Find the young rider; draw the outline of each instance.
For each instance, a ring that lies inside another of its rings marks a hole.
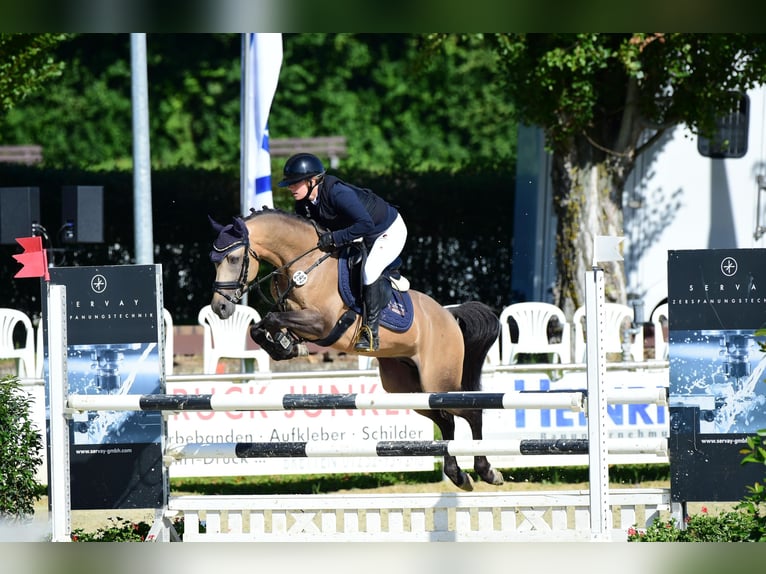
[[[289,188],[295,201],[295,212],[316,222],[330,230],[319,237],[318,247],[326,253],[362,237],[368,252],[363,271],[363,292],[364,308],[363,325],[354,349],[362,353],[376,351],[379,347],[379,322],[381,309],[388,302],[383,299],[388,292],[380,276],[384,269],[400,255],[407,237],[407,229],[403,219],[396,208],[368,189],[357,187],[325,173],[325,169],[318,157],[308,153],[300,153],[288,158],[283,169],[284,178],[277,185]]]

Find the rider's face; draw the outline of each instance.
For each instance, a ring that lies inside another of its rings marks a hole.
[[[295,200],[298,201],[302,200],[306,198],[309,192],[309,185],[312,179],[308,179],[293,183],[287,185],[287,186]]]

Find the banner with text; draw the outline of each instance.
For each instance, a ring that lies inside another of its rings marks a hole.
[[[507,410],[484,410],[483,438],[488,440],[553,439],[588,439],[588,422],[584,412],[578,412],[568,409],[511,409]],[[609,438],[651,438],[668,436],[668,414],[666,406],[654,404],[608,404],[607,434]],[[585,372],[564,372],[557,373],[554,380],[547,373],[533,373],[485,372],[482,378],[482,390],[486,392],[519,392],[540,391],[555,392],[587,390],[587,377]],[[604,382],[608,395],[609,389],[668,388],[668,374],[666,369],[648,369],[644,370],[608,370]],[[589,464],[587,455],[557,455],[516,455],[492,456],[491,461],[496,468],[514,468],[546,466],[585,466]],[[650,454],[613,454],[609,456],[609,464],[645,464],[668,463],[667,457]],[[457,419],[455,436],[459,439],[471,439],[470,429],[464,420]],[[469,458],[457,458],[466,467],[470,462]]]
[[[163,392],[161,371],[162,341],[160,335],[162,300],[161,267],[154,265],[127,265],[121,266],[50,268],[51,283],[66,285],[67,300],[67,373],[69,392],[75,394],[146,394]],[[162,465],[163,419],[160,412],[124,412],[90,411],[73,414],[70,423],[71,509],[161,508],[163,504],[163,486],[166,475]],[[46,370],[46,385],[50,383]]]
[[[387,440],[408,440],[429,441],[434,439],[434,429],[431,421],[411,410],[351,410],[324,410],[180,412],[168,415],[168,446],[204,442],[323,442],[368,441],[372,444]],[[369,472],[434,470],[434,459],[427,457],[343,457],[322,458],[181,459],[170,466],[170,477],[187,477]],[[239,383],[214,382],[204,383],[167,383],[169,394],[248,394],[280,397],[284,394],[358,394],[384,393],[376,371],[357,377],[312,377],[307,374],[296,373],[296,379]]]
[[[763,465],[742,464],[741,448],[746,445],[747,437],[766,427],[766,385],[764,381],[765,354],[758,347],[765,340],[755,333],[766,326],[766,265],[766,249],[670,251],[668,259],[668,313],[669,317],[671,497],[673,501],[739,501],[747,494],[746,487],[763,479]]]

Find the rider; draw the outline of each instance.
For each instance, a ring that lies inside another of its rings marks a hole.
[[[325,169],[318,157],[308,153],[298,153],[288,158],[283,169],[284,179],[278,183],[279,187],[288,187],[295,200],[295,212],[312,220],[330,230],[319,236],[318,246],[322,251],[329,252],[362,237],[368,252],[363,271],[363,298],[364,302],[363,325],[354,349],[361,352],[377,351],[379,347],[379,319],[388,292],[381,274],[384,269],[398,257],[404,246],[407,235],[407,229],[403,219],[396,209],[369,189],[357,187],[325,173]]]

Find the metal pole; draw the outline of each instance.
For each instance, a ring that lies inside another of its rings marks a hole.
[[[248,212],[248,182],[251,177],[248,158],[253,151],[250,147],[249,129],[252,129],[254,110],[251,95],[253,88],[251,83],[255,81],[252,74],[251,52],[248,48],[248,34],[244,32],[241,36],[241,54],[240,125],[240,142],[241,148],[240,171],[240,214],[245,217]],[[246,291],[239,302],[243,305],[248,305],[248,294]],[[246,371],[246,361],[242,358],[240,365],[242,371]]]
[[[248,86],[248,82],[253,83],[251,54],[247,44],[249,35],[244,32],[241,36],[241,89],[240,100],[241,104],[240,117],[240,138],[241,146],[240,175],[241,182],[240,187],[240,214],[246,215],[248,210],[248,192],[247,187],[250,175],[248,159],[251,152],[249,144],[248,130],[253,124],[253,117],[254,111],[251,97],[252,85]]]
[[[135,258],[136,264],[152,264],[154,259],[152,212],[150,150],[149,141],[148,92],[146,53],[146,34],[131,33],[131,55],[133,126],[134,186],[134,212]]]

